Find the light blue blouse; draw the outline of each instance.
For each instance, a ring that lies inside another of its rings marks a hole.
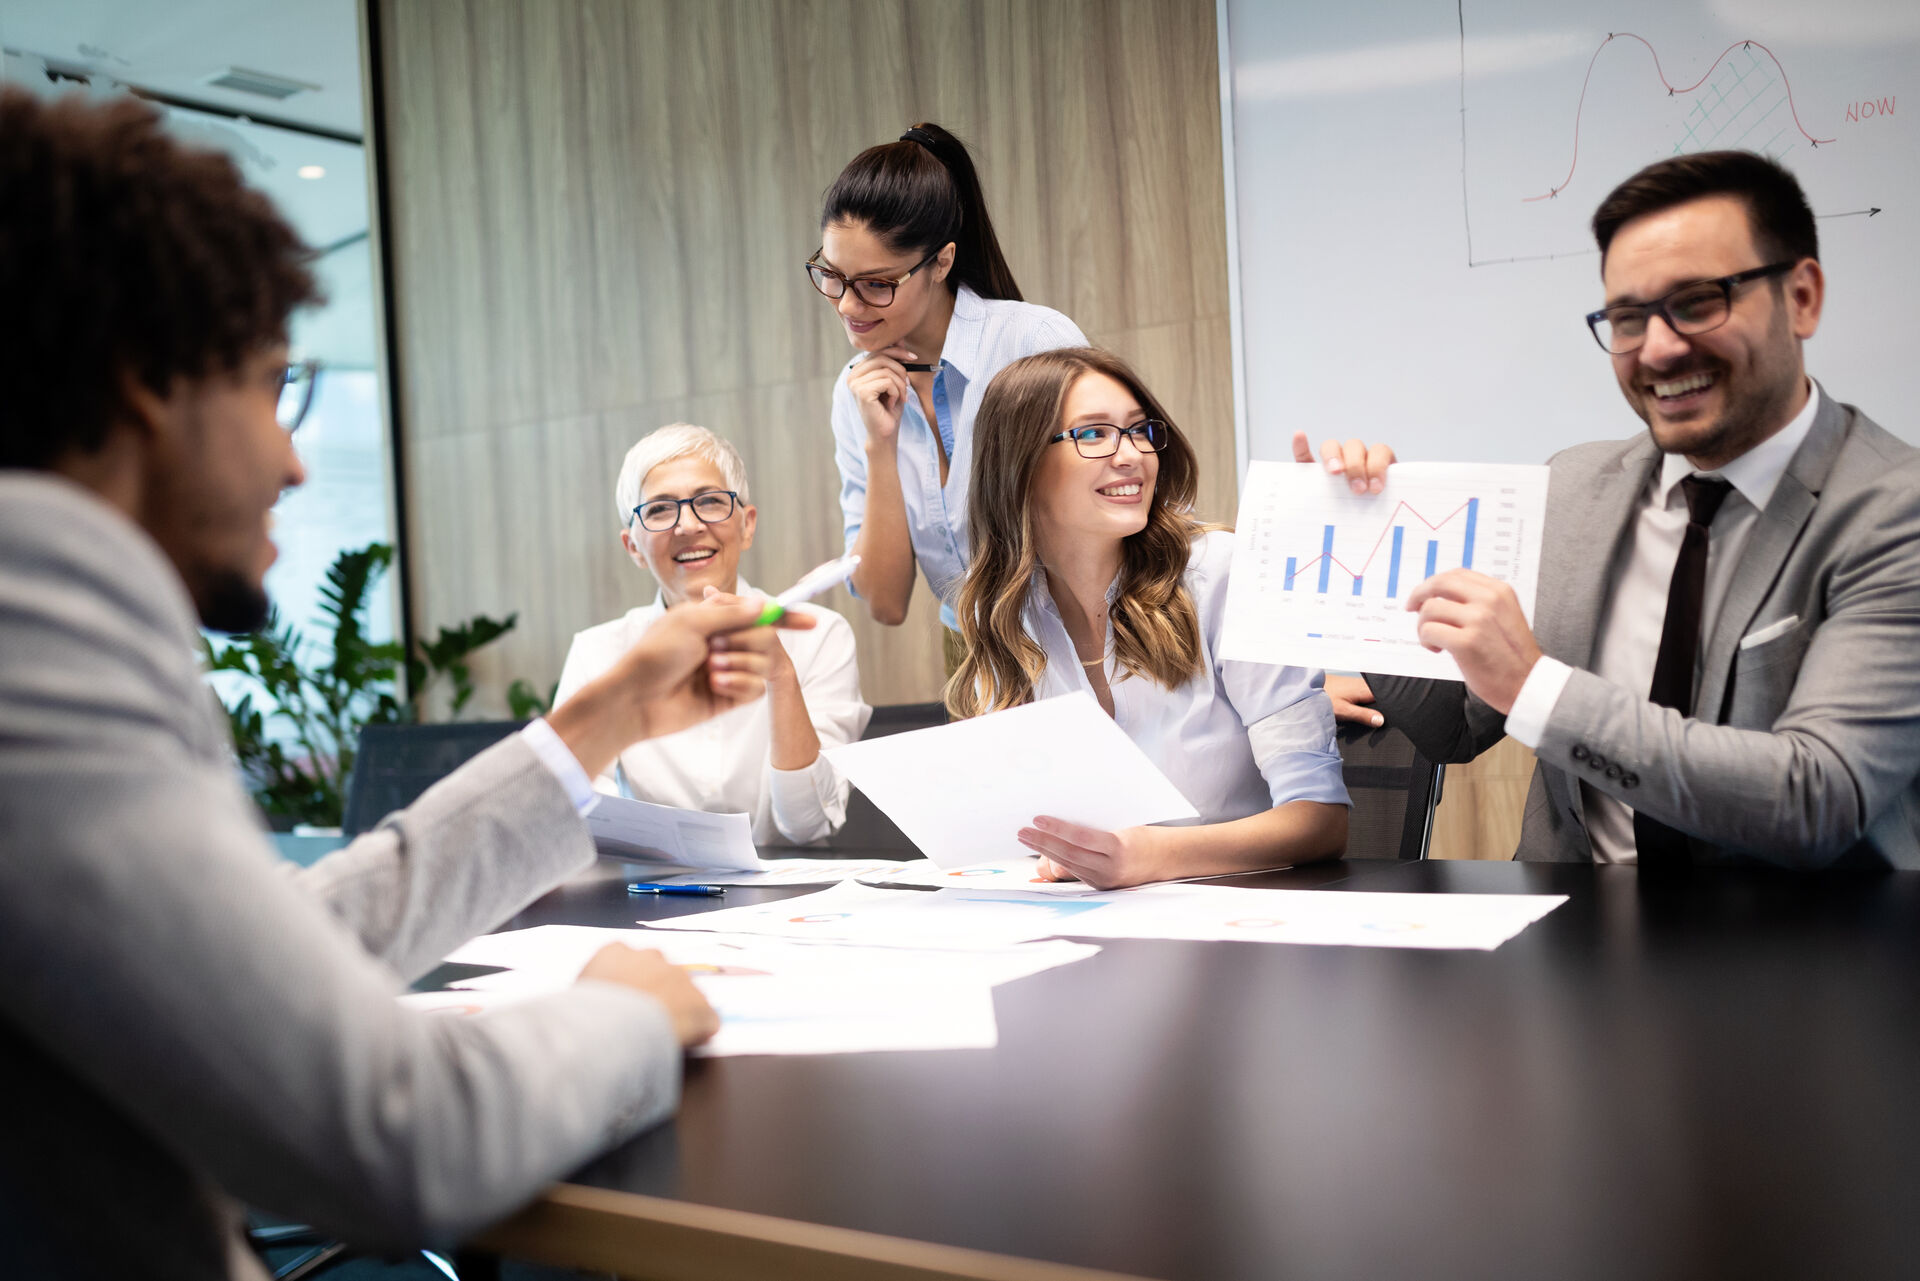
[[[1215,530],[1196,540],[1184,580],[1199,615],[1203,670],[1172,691],[1141,674],[1122,677],[1113,660],[1111,628],[1106,635],[1107,673],[1117,723],[1198,810],[1202,824],[1239,819],[1297,799],[1348,805],[1331,704],[1318,669],[1221,660],[1218,653],[1235,535]],[[1027,630],[1047,654],[1047,666],[1034,693],[1036,700],[1092,688],[1039,570],[1024,613]]]
[[[1086,338],[1071,320],[1055,310],[1023,302],[984,299],[964,285],[958,292],[931,395],[937,423],[930,426],[916,396],[907,398],[899,430],[897,456],[911,542],[919,566],[942,605],[941,618],[949,628],[957,625],[953,608],[969,562],[968,507],[973,421],[988,384],[1003,367],[1024,356],[1061,347],[1086,345]],[[851,358],[839,375],[833,391],[831,421],[839,470],[846,545],[850,551],[864,521],[867,490],[866,429],[847,381],[854,363]],[[946,485],[941,484],[935,431],[948,444],[949,470]]]

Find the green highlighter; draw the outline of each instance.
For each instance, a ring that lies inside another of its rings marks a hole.
[[[851,554],[822,564],[801,577],[794,585],[769,602],[755,621],[755,626],[765,626],[778,622],[792,605],[812,598],[850,579],[861,560],[857,554]]]

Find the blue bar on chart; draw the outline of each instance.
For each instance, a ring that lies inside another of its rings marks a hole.
[[[1461,567],[1471,569],[1473,561],[1473,551],[1477,520],[1478,498],[1473,498],[1468,501]]]
[[[1362,596],[1362,590],[1363,580],[1362,576],[1355,576],[1353,580],[1352,589],[1352,596],[1357,597]]]
[[[1398,594],[1398,584],[1404,531],[1404,527],[1395,526],[1393,535],[1387,594],[1388,598],[1396,598]]]
[[[1427,577],[1433,577],[1437,570],[1437,559],[1439,543],[1430,539],[1427,544],[1425,567]]]
[[[1335,526],[1329,523],[1324,527],[1323,548],[1320,560],[1320,571],[1317,590],[1321,594],[1327,593],[1329,589]]]
[[[1286,560],[1284,583],[1284,589],[1289,591],[1293,589],[1296,575],[1297,557],[1290,557]]]

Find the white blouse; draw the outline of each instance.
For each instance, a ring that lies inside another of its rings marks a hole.
[[[621,752],[614,766],[593,781],[599,792],[705,812],[743,812],[751,815],[756,845],[806,844],[831,834],[844,822],[849,785],[823,753],[806,769],[787,771],[772,768],[769,700],[765,697],[677,733],[639,742]],[[832,611],[810,605],[795,606],[817,619],[813,630],[779,632],[797,673],[809,716],[824,749],[857,740],[872,712],[860,697],[853,633],[845,619]],[[658,599],[621,617],[575,634],[556,691],[556,707],[613,666],[664,611]],[[753,590],[740,579],[739,595]]]
[[[1316,669],[1221,660],[1218,656],[1234,542],[1232,533],[1216,530],[1196,539],[1184,581],[1198,613],[1203,666],[1197,675],[1171,691],[1144,675],[1122,675],[1113,658],[1111,626],[1106,633],[1107,673],[1116,722],[1200,812],[1199,823],[1216,823],[1246,817],[1296,799],[1348,805],[1331,704],[1323,689],[1324,674]],[[1025,613],[1025,627],[1046,653],[1047,666],[1034,693],[1036,700],[1092,688],[1050,594],[1043,570],[1036,572]],[[1110,603],[1119,589],[1117,580],[1107,596]]]

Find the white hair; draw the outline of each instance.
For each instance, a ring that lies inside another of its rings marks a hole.
[[[657,466],[684,457],[695,457],[714,464],[743,505],[750,501],[743,459],[733,445],[704,427],[683,423],[676,423],[659,428],[640,439],[627,453],[616,483],[615,498],[618,518],[623,529],[630,525],[641,498],[641,488],[647,475]]]

